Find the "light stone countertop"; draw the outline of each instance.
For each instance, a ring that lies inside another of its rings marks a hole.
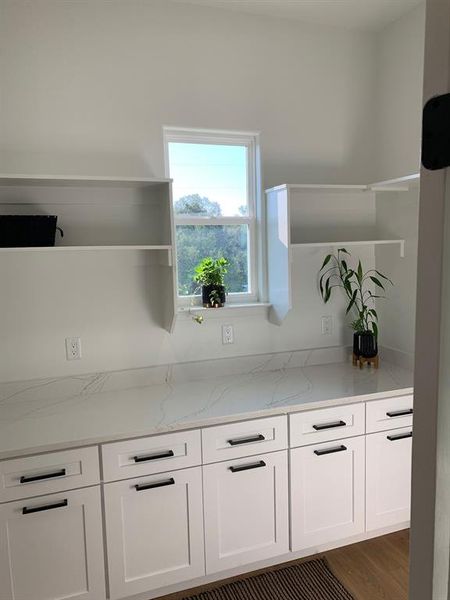
[[[379,370],[354,368],[340,349],[325,349],[190,363],[123,371],[0,384],[0,459],[54,450],[58,450],[184,429],[195,428],[239,420],[313,409],[329,406],[359,402],[385,397],[412,393],[413,378],[411,372],[382,360]]]

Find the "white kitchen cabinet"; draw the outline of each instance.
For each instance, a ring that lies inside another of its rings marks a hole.
[[[0,505],[0,600],[101,600],[105,598],[104,567],[101,508],[99,486],[75,491],[65,492]]]
[[[197,467],[106,484],[104,485],[106,531],[110,590],[110,596],[113,600],[153,590],[204,575],[203,505],[201,467]]]
[[[412,430],[410,427],[368,435],[366,441],[366,529],[369,531],[410,521],[411,483]]]
[[[212,573],[280,555],[289,552],[288,509],[288,474],[287,451],[279,451],[273,453],[265,454],[208,465],[203,468],[204,482],[206,559],[206,572]]]
[[[293,551],[311,548],[364,532],[364,514],[365,438],[358,437],[298,448],[291,450],[291,543]]]

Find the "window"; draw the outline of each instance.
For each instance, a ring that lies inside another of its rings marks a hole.
[[[229,302],[255,301],[257,297],[256,256],[256,201],[257,179],[256,169],[257,135],[222,132],[211,132],[165,128],[166,169],[173,180],[173,203],[175,223],[178,284],[178,295],[181,302],[201,293],[199,287],[193,280],[196,266],[201,259],[209,256],[216,258],[223,256],[230,261],[225,281]]]

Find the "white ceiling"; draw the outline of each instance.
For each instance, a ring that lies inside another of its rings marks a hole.
[[[313,23],[371,31],[376,31],[398,18],[416,6],[422,3],[422,0],[175,0],[182,3],[200,5],[255,14]]]

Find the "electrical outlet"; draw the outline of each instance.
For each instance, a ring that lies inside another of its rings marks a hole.
[[[65,342],[66,348],[66,356],[67,360],[77,360],[81,359],[81,339],[78,337],[69,337],[71,338],[66,338]]]
[[[333,326],[332,316],[323,316],[321,320],[321,323],[322,335],[331,335]]]
[[[234,342],[234,335],[233,326],[231,325],[223,325],[222,328],[222,342],[224,345],[227,344],[233,344]]]

